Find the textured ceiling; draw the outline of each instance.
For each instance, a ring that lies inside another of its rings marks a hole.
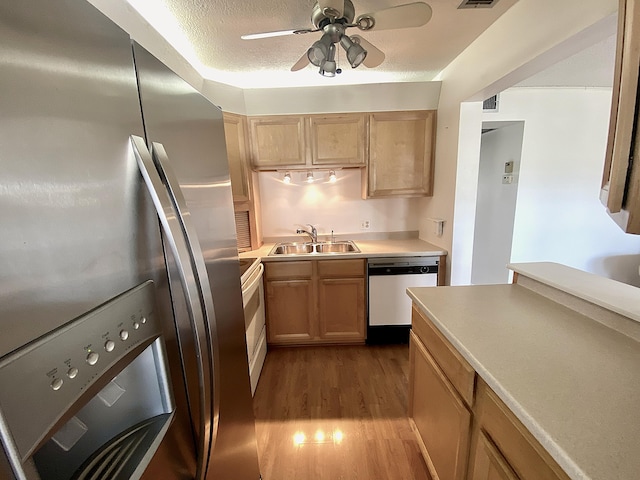
[[[427,0],[433,11],[432,20],[423,27],[374,32],[361,32],[355,28],[347,29],[348,35],[359,34],[386,54],[384,64],[370,70],[363,65],[354,70],[347,64],[344,53],[341,49],[338,61],[344,72],[334,78],[325,78],[317,73],[317,67],[309,66],[297,72],[291,72],[290,68],[322,34],[315,33],[243,41],[240,36],[244,34],[312,27],[310,17],[315,0],[154,0],[128,0],[156,30],[160,32],[205,78],[244,88],[329,85],[383,82],[430,81],[517,0],[498,0],[493,8],[457,9],[462,0]],[[353,0],[356,16],[409,2],[401,0]]]

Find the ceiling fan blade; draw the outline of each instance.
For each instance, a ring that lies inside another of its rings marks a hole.
[[[423,2],[417,2],[397,6],[358,16],[355,22],[360,29],[376,31],[400,28],[419,27],[424,25],[432,18],[432,10],[430,6]],[[374,19],[372,23],[370,19]]]
[[[296,34],[301,34],[314,32],[319,30],[307,29],[293,29],[291,30],[276,31],[268,32],[243,35],[242,34],[241,39],[245,40],[249,40],[266,38]]]
[[[385,59],[385,54],[380,50],[369,42],[364,39],[358,35],[354,35],[350,37],[355,43],[359,44],[368,52],[363,62],[363,65],[369,68],[374,68],[382,64]]]
[[[291,71],[294,72],[294,71],[298,71],[304,68],[310,63],[308,57],[307,53],[305,52],[299,60],[291,67]]]
[[[341,18],[343,14],[344,10],[344,0],[317,0],[317,2],[321,12],[328,16],[335,16],[335,18]]]

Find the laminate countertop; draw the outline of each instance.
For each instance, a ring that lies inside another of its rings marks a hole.
[[[421,256],[435,256],[448,255],[446,250],[417,238],[404,239],[368,240],[353,240],[356,245],[360,250],[360,253],[327,253],[323,254],[319,253],[305,254],[275,255],[269,256],[270,252],[276,243],[271,242],[263,244],[259,249],[241,253],[239,257],[255,257],[262,258],[263,261],[278,261],[330,259],[386,257]],[[298,238],[297,242],[305,242],[306,238]],[[290,241],[283,238],[283,242]]]
[[[554,299],[553,291],[558,285],[538,290],[523,286],[523,284],[424,288],[409,288],[407,292],[418,308],[422,310],[566,472],[572,479],[613,480],[636,480],[640,478],[640,344],[637,339],[595,318],[601,314],[606,317],[607,313],[598,306],[577,311]],[[640,289],[630,290],[623,285],[624,297],[634,296],[640,305]],[[640,326],[634,319],[618,318],[623,322],[637,333]],[[581,275],[571,271],[571,285],[580,285]],[[533,283],[545,280],[541,275]],[[563,267],[556,272],[570,271]]]

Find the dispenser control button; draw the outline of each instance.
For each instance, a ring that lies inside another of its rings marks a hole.
[[[78,374],[79,372],[77,368],[73,367],[71,367],[67,372],[67,376],[71,379],[75,378]]]
[[[126,330],[121,330],[119,335],[121,340],[125,341],[126,340],[127,340],[129,336],[129,332]]]
[[[86,360],[89,365],[94,365],[98,362],[99,356],[99,354],[95,352],[92,352],[87,355]]]
[[[111,341],[113,340],[109,340],[105,343],[104,347],[107,352],[111,352],[114,350],[115,346],[115,342]]]
[[[55,391],[59,390],[61,388],[63,384],[63,380],[60,378],[55,378],[51,383],[51,388]]]
[[[140,324],[138,322],[134,322],[133,324],[133,328],[136,330],[138,330],[140,328]]]

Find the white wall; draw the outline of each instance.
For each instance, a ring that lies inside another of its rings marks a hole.
[[[393,111],[412,110],[437,110],[441,86],[441,82],[406,82],[404,83],[388,83],[353,85],[338,85],[327,87],[271,88],[244,90],[247,115],[294,114],[345,112]]]
[[[418,230],[418,217],[419,199],[361,199],[361,171],[357,169],[337,171],[338,181],[333,184],[326,182],[327,172],[322,172],[323,179],[310,185],[304,182],[304,172],[292,172],[293,182],[288,185],[282,182],[283,173],[269,172],[259,172],[262,209],[262,225],[264,238],[295,235],[296,228],[308,223],[315,225],[319,234],[329,235],[333,229],[335,235],[372,233],[379,232],[402,232]],[[370,227],[367,231],[360,227],[363,220],[370,220]],[[321,172],[315,172],[317,177]]]
[[[608,216],[598,198],[606,145],[611,95],[610,89],[560,88],[512,88],[500,94],[500,112],[483,115],[486,120],[523,120],[525,124],[511,258],[513,262],[553,261],[635,285],[640,286],[638,267],[640,263],[640,236],[625,234]]]
[[[473,246],[473,256],[471,276],[471,284],[483,284],[508,283],[510,275],[506,265],[510,262],[514,224],[524,126],[523,122],[512,123],[508,122],[492,122],[491,127],[496,129],[482,134],[478,180],[477,201]],[[506,162],[513,162],[512,184],[505,184],[502,180]],[[483,128],[490,124],[483,123]]]
[[[500,18],[443,71],[439,79],[442,83],[438,113],[434,197],[422,201],[420,237],[449,251],[448,267],[451,284],[469,284],[475,209],[475,188],[467,182],[458,187],[455,182],[464,176],[477,178],[480,139],[481,107],[478,102],[585,48],[610,36],[616,22],[617,0],[520,0]],[[446,223],[443,237],[435,237],[427,218],[443,218]],[[473,119],[461,118],[461,104],[470,100],[475,102],[468,106],[473,112]],[[466,130],[471,136],[463,136]]]

